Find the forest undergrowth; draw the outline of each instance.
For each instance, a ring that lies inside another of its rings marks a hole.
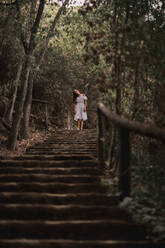
[[[42,143],[49,137],[50,133],[50,132],[43,130],[45,131],[39,130],[34,131],[36,132],[31,132],[28,139],[24,139],[19,141],[18,139],[17,143],[17,147],[16,151],[11,151],[7,149],[7,138],[2,135],[0,135],[0,156],[2,157],[11,158],[17,156],[22,156],[26,151],[28,147],[33,146],[36,144]]]

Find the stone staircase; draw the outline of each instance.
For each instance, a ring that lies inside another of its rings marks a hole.
[[[165,248],[163,244],[154,244],[145,240],[145,231],[142,226],[132,222],[130,216],[123,210],[118,207],[116,198],[108,196],[106,186],[100,183],[101,174],[97,167],[96,150],[96,130],[73,131],[59,130],[43,143],[30,147],[26,153],[21,157],[16,157],[13,159],[1,159],[0,164],[0,248],[101,248],[157,248]]]

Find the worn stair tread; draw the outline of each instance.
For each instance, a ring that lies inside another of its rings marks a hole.
[[[3,181],[4,183],[11,182],[33,182],[56,182],[73,183],[99,183],[101,178],[100,176],[92,175],[48,175],[43,173],[33,174],[27,174],[9,173],[7,174],[1,174],[0,176],[0,180],[1,184]]]
[[[86,167],[92,166],[97,168],[97,161],[95,160],[75,160],[70,159],[68,160],[44,160],[46,159],[40,160],[35,159],[37,160],[32,159],[24,160],[23,157],[20,157],[17,161],[17,158],[8,160],[4,159],[0,161],[0,168],[2,168],[8,166],[17,166],[17,167],[21,166],[26,167],[26,166],[31,167],[37,166],[36,165],[45,167],[49,166],[54,167],[60,166],[64,167],[66,166],[73,167],[73,165],[77,167],[85,166]]]
[[[113,227],[117,227],[120,225],[124,227],[127,226],[127,227],[136,228],[140,228],[144,225],[136,223],[115,219],[116,220],[101,219],[99,220],[69,220],[53,221],[49,220],[45,222],[46,221],[38,220],[29,220],[25,222],[24,220],[0,220],[0,227],[3,225],[10,225],[21,224],[27,226],[31,224],[38,225],[49,225],[51,226],[56,225],[58,226],[66,224],[71,225],[75,225],[75,226],[80,224],[84,225],[88,224],[92,226],[100,224],[107,224]]]
[[[0,195],[0,202],[9,203],[22,203],[22,200],[25,204],[26,202],[35,204],[36,203],[40,203],[45,204],[50,203],[62,205],[65,204],[73,204],[73,203],[77,204],[82,203],[90,205],[88,204],[106,204],[109,206],[110,204],[113,205],[117,204],[119,200],[118,197],[112,196],[107,196],[107,194],[103,193],[92,193],[86,192],[88,193],[83,193],[69,194],[71,193],[66,194],[62,193],[63,194],[55,194],[49,193],[43,192],[45,193],[40,193],[30,192],[32,193],[24,192],[1,192]]]
[[[34,151],[38,152],[43,151],[69,151],[67,152],[72,151],[97,151],[97,146],[93,145],[86,145],[85,149],[83,145],[80,146],[76,145],[71,145],[55,144],[57,145],[49,146],[45,146],[45,145],[41,147],[34,147],[36,146],[27,149],[27,152],[32,151],[32,152]]]
[[[3,220],[11,219],[10,220],[14,219],[21,220],[84,220],[82,219],[87,220],[85,219],[92,220],[96,220],[103,219],[103,217],[111,219],[118,219],[128,221],[132,221],[132,219],[130,215],[124,210],[116,206],[112,207],[105,206],[101,205],[99,206],[93,205],[87,206],[89,205],[77,205],[73,204],[67,205],[60,205],[44,204],[46,205],[40,204],[8,204],[4,205],[0,204],[0,219]]]
[[[66,146],[70,146],[74,145],[73,146],[77,144],[77,146],[81,147],[82,146],[91,146],[96,147],[97,143],[98,142],[76,142],[75,140],[73,141],[65,141],[65,143],[62,139],[61,141],[55,140],[57,141],[47,143],[46,141],[44,144],[43,144],[37,147],[43,147],[46,143],[46,145],[51,147],[59,145]]]
[[[61,248],[120,248],[164,248],[165,246],[165,242],[155,242],[143,240],[128,241],[122,240],[108,240],[102,241],[96,240],[98,241],[92,240],[87,241],[83,240],[73,240],[59,239],[61,240],[47,239],[40,240],[32,239],[21,239],[3,240],[4,239],[0,240],[0,245],[2,246],[3,244],[3,248],[54,248],[52,247]]]
[[[20,157],[16,156],[10,159],[3,157],[0,162],[0,247],[5,248],[70,248],[104,248],[108,247],[125,248],[151,248],[144,242],[145,236],[145,226],[133,223],[131,216],[125,210],[118,207],[119,197],[111,197],[107,195],[109,190],[107,186],[100,183],[100,179],[101,173],[98,167],[98,162],[96,158],[97,150],[97,143],[96,130],[84,130],[83,132],[62,130],[59,130],[41,144],[37,144],[28,148],[26,153]],[[144,240],[142,242],[137,245],[137,240]]]
[[[54,192],[58,193],[60,192],[67,193],[71,193],[78,192],[76,193],[95,192],[104,192],[106,191],[106,187],[99,184],[91,183],[85,183],[87,184],[81,183],[77,183],[73,184],[69,183],[54,183],[50,182],[44,183],[33,182],[25,183],[13,183],[15,182],[10,183],[6,182],[7,183],[0,183],[0,191],[12,191],[39,192]]]
[[[7,221],[9,220],[0,220],[0,238],[23,238],[21,237],[34,239],[38,238],[42,239],[47,238],[56,238],[75,239],[79,240],[83,238],[85,240],[95,239],[96,240],[113,239],[126,240],[130,239],[131,240],[136,240],[137,238],[144,239],[145,235],[144,228],[140,225],[119,220],[111,220],[104,219],[100,220],[85,220],[55,221],[29,221],[13,220]]]
[[[86,167],[88,166],[82,167],[76,167],[72,166],[64,167],[65,166],[61,164],[60,166],[59,163],[57,167],[42,167],[36,166],[38,167],[31,167],[13,166],[5,166],[1,167],[0,165],[0,173],[23,173],[21,174],[30,173],[44,173],[58,175],[65,175],[63,174],[69,175],[67,174],[75,175],[79,174],[88,175],[90,174],[95,175],[100,175],[99,170],[96,168]]]
[[[32,156],[37,155],[41,155],[54,156],[52,155],[57,156],[58,154],[62,156],[63,154],[64,156],[67,155],[79,156],[86,155],[84,156],[89,155],[91,155],[96,154],[96,150],[89,150],[91,151],[87,150],[83,151],[84,150],[73,150],[65,151],[60,149],[56,149],[52,151],[44,150],[40,151],[36,150],[38,151],[35,150],[31,151],[26,151],[26,155],[29,155],[27,156],[31,155]]]
[[[94,146],[84,147],[85,146],[80,147],[76,145],[77,146],[72,146],[74,145],[67,147],[69,146],[62,146],[57,145],[57,147],[45,146],[45,145],[42,147],[35,147],[35,146],[27,148],[26,153],[30,151],[34,151],[39,152],[40,150],[43,151],[48,151],[48,152],[52,151],[52,152],[56,151],[67,152],[74,151],[78,152],[82,151],[85,152],[96,151],[97,149],[95,148],[98,148]],[[69,150],[65,149],[68,148],[69,148]]]
[[[24,161],[28,160],[28,162],[30,161],[32,162],[36,160],[40,161],[44,160],[44,161],[46,160],[47,161],[51,160],[53,162],[52,160],[58,161],[59,160],[67,160],[71,161],[76,160],[84,160],[88,162],[89,159],[90,161],[93,157],[92,154],[81,154],[83,155],[75,154],[76,155],[68,154],[64,154],[62,155],[58,154],[56,155],[25,155],[16,157],[15,155],[12,159],[13,160],[8,160],[8,162],[14,162],[14,160],[19,161]],[[2,161],[3,159],[3,157],[0,158]],[[4,161],[5,163],[5,160]]]
[[[7,185],[11,186],[10,185],[14,187],[15,186],[20,186],[18,185],[26,186],[30,186],[32,184],[35,186],[40,186],[42,187],[47,186],[54,187],[58,186],[63,188],[64,187],[86,187],[84,188],[88,187],[104,188],[104,189],[107,187],[99,184],[94,184],[86,183],[85,185],[82,183],[66,183],[60,182],[62,183],[57,182],[59,183],[53,182],[32,182],[34,183],[28,182],[22,183],[21,181],[20,183],[14,182],[7,182],[5,183],[0,183],[0,187],[4,186],[3,185],[7,186]],[[97,190],[96,191],[97,193]]]

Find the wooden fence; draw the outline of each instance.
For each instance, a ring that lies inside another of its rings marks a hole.
[[[131,189],[131,176],[130,174],[131,170],[130,165],[131,149],[130,136],[130,132],[133,132],[140,135],[149,137],[154,138],[160,141],[165,142],[165,132],[163,129],[156,127],[151,126],[147,124],[142,123],[135,121],[133,121],[118,115],[112,112],[108,109],[107,109],[103,103],[99,103],[97,111],[98,111],[98,161],[100,169],[103,170],[105,169],[104,146],[104,139],[103,116],[107,120],[112,123],[119,128],[120,146],[120,151],[119,180],[119,190],[121,193],[121,198],[123,198],[130,195]]]

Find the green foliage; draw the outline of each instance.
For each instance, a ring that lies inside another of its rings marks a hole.
[[[164,106],[165,89],[164,85],[165,73],[164,69],[165,61],[165,5],[163,0],[131,0],[127,1],[119,0],[91,0],[89,5],[87,4],[82,7],[68,8],[60,19],[53,33],[39,71],[36,76],[34,85],[33,98],[49,100],[51,104],[50,114],[57,118],[60,124],[63,123],[68,110],[72,111],[72,89],[77,88],[88,95],[89,108],[95,113],[98,99],[103,101],[114,111],[131,119],[158,125],[163,128],[165,123],[164,114],[165,104]],[[154,238],[159,232],[159,237],[163,239],[164,207],[164,164],[154,158],[145,154],[149,142],[142,138],[132,137],[133,147],[133,179],[135,184],[132,198],[125,205],[129,205],[130,211],[136,213],[136,218],[152,225],[151,233]],[[28,41],[30,37],[30,30],[37,12],[37,8],[32,14],[34,18],[30,18],[32,0],[19,1],[19,10],[15,7],[8,7],[0,6],[0,16],[1,20],[0,27],[0,91],[1,95],[10,96],[10,91],[15,81],[18,63],[22,55],[22,41]],[[35,50],[31,60],[31,68],[34,72],[38,62],[39,56],[44,48],[44,42],[54,18],[60,6],[46,3],[41,25],[35,39]],[[111,144],[112,164],[118,165],[119,161],[118,156],[119,145],[117,140],[118,136],[112,126],[105,123],[106,134],[105,141],[107,141],[106,154],[107,168],[109,164],[109,152],[108,148]],[[44,107],[34,105],[33,114],[40,114],[43,120]],[[92,115],[91,119],[96,123],[96,119]],[[113,180],[102,182],[111,184]]]
[[[143,152],[142,157],[137,158],[134,152],[132,162],[133,166],[132,171],[132,193],[130,198],[125,198],[123,202],[121,202],[121,206],[125,208],[130,211],[136,221],[144,223],[148,228],[148,238],[160,240],[165,239],[165,209],[164,211],[165,199],[164,197],[165,193],[165,175],[164,160],[160,156],[160,150],[156,151],[154,156],[148,154],[146,150],[143,146],[145,152],[145,156]],[[152,145],[152,149],[156,147]]]
[[[84,60],[88,65],[91,72],[95,72],[95,82],[102,93],[102,99],[113,111],[126,116],[131,119],[164,127],[164,101],[165,93],[164,82],[165,36],[164,22],[165,6],[164,1],[150,1],[146,0],[142,1],[121,1],[91,0],[92,7],[89,5],[81,10],[82,15],[88,26],[88,30],[84,33],[86,40],[84,55]],[[154,158],[151,159],[151,154],[147,155],[147,148],[149,144],[149,140],[144,138],[139,138],[132,136],[133,152],[133,167],[132,178],[133,182],[132,186],[133,190],[133,194],[130,201],[126,204],[135,216],[136,220],[143,221],[147,224],[152,227],[149,231],[149,236],[156,238],[164,239],[165,214],[164,211],[164,163]],[[118,163],[118,135],[113,131],[112,127],[107,127],[104,120],[106,145],[105,148],[106,162],[109,167],[109,160],[111,159],[111,166]],[[108,154],[112,155],[109,159]],[[163,145],[160,145],[161,150]],[[111,151],[108,150],[111,146]],[[115,175],[111,172],[110,175]]]

